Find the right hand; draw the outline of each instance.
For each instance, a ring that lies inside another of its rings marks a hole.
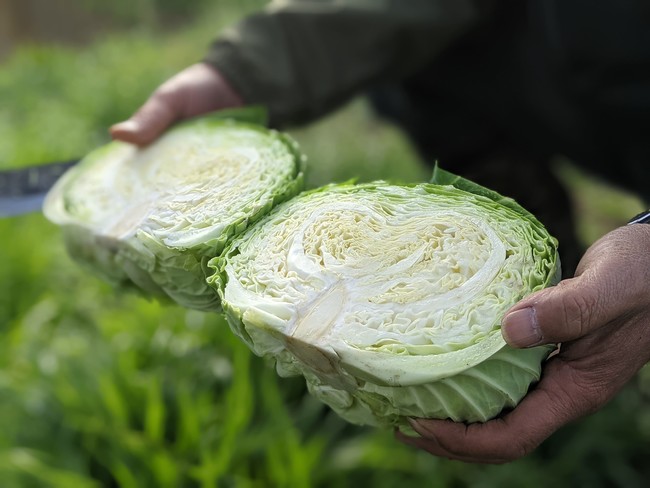
[[[115,139],[143,146],[152,142],[166,130],[174,122],[224,108],[237,107],[244,104],[242,98],[230,85],[217,69],[206,63],[198,63],[187,68],[177,74],[158,87],[142,107],[126,121],[115,124],[110,129],[111,136]]]
[[[502,333],[511,346],[522,348],[543,344],[561,344],[559,351],[546,362],[540,381],[516,408],[502,416],[484,423],[463,424],[447,420],[413,419],[411,425],[422,437],[409,437],[398,433],[399,440],[439,456],[468,462],[491,463],[505,463],[527,455],[556,430],[566,424],[601,409],[650,359],[650,224],[635,224],[621,227],[604,236],[589,248],[578,266],[575,277],[530,295],[511,308],[504,317]]]

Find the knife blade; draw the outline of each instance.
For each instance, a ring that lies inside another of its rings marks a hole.
[[[32,212],[40,211],[46,194],[63,173],[78,162],[78,160],[70,160],[36,166],[0,171],[0,218],[14,216]]]

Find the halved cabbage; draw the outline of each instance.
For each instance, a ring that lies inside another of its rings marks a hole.
[[[499,329],[505,311],[524,296],[559,281],[557,242],[533,216],[513,201],[438,169],[434,178],[443,183],[396,187],[385,183],[333,185],[305,193],[280,206],[233,241],[222,255],[207,263],[216,272],[208,279],[219,291],[231,328],[259,355],[273,358],[281,375],[304,374],[311,392],[352,423],[389,426],[403,424],[404,416],[443,418],[469,422],[490,420],[506,406],[514,406],[540,374],[541,362],[549,354],[549,347],[516,350],[506,345]]]
[[[266,213],[276,204],[292,197],[302,189],[304,159],[294,142],[284,135],[257,125],[218,117],[208,117],[184,123],[169,131],[153,144],[141,149],[129,144],[113,142],[93,152],[60,179],[45,199],[44,212],[47,218],[63,227],[66,244],[70,255],[113,284],[135,287],[153,295],[168,296],[181,305],[199,310],[216,310],[220,308],[217,293],[205,282],[205,263],[208,258],[220,253],[230,239]]]

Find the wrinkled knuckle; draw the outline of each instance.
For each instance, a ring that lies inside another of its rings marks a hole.
[[[165,90],[163,91],[157,92],[156,96],[157,100],[166,106],[171,107],[176,107],[178,98],[177,90]]]
[[[524,457],[531,453],[536,448],[538,444],[527,440],[524,437],[511,442],[503,446],[498,454],[498,456],[500,463],[504,463],[514,461]]]
[[[585,334],[596,312],[597,302],[591,294],[585,293],[576,294],[576,293],[566,295],[563,302],[564,318],[565,327],[577,337],[579,337]]]
[[[480,424],[471,424],[466,427],[465,436],[460,442],[458,438],[452,442],[450,439],[438,438],[438,445],[449,455],[451,459],[464,459],[468,457],[492,464],[502,464],[516,460],[530,453],[537,445],[533,443],[527,443],[523,435],[520,439],[487,437],[484,435],[476,435],[476,430]]]
[[[171,84],[169,80],[162,84],[155,89],[153,93],[153,96],[161,98],[169,97],[175,92],[175,88],[173,82]]]
[[[170,105],[174,104],[178,98],[179,94],[179,88],[177,84],[172,82],[169,80],[157,88],[153,93],[153,97],[159,101]]]
[[[580,374],[570,367],[566,366],[562,375],[565,381],[557,383],[553,389],[547,392],[550,407],[553,413],[553,417],[558,420],[558,426],[597,411],[613,394],[607,380],[603,379],[597,369],[592,369],[588,375]],[[542,432],[542,437],[547,437],[555,428]]]
[[[591,370],[589,375],[577,377],[573,382],[578,393],[571,396],[570,406],[575,417],[579,417],[594,413],[600,409],[607,401],[613,397],[616,391],[616,387],[612,383],[611,372],[606,368],[600,368],[598,367]]]

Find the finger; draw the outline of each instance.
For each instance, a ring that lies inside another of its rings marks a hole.
[[[399,441],[405,444],[428,452],[434,456],[462,462],[486,464],[502,464],[508,461],[495,458],[493,459],[484,459],[467,456],[456,455],[442,448],[435,438],[415,437],[406,435],[396,430],[395,436]]]
[[[548,362],[543,379],[524,399],[516,408],[503,417],[483,423],[465,424],[444,420],[417,419],[413,424],[415,430],[426,439],[434,439],[437,446],[420,442],[411,443],[432,452],[445,452],[453,459],[470,459],[482,462],[502,462],[514,460],[527,455],[556,430],[561,426],[594,411],[608,400],[610,396],[602,395],[602,389],[585,387],[584,381],[570,365],[558,357]]]
[[[502,321],[502,334],[507,343],[515,347],[528,347],[544,344],[564,342],[576,339],[602,326],[626,312],[627,303],[621,289],[611,286],[607,277],[599,278],[587,274],[560,282],[557,286],[545,289],[523,300],[509,310]]]
[[[135,144],[142,146],[148,144],[157,138],[167,128],[181,116],[180,110],[173,101],[173,97],[164,93],[155,92],[145,103],[129,120],[113,125],[110,129],[111,136],[115,139]]]

